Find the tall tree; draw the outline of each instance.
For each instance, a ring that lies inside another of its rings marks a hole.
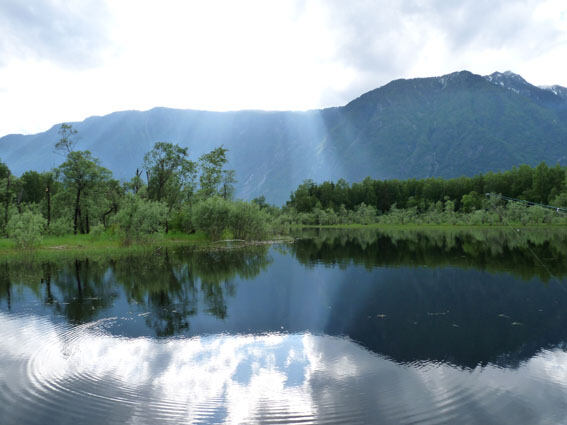
[[[99,160],[93,157],[89,151],[71,151],[67,156],[67,160],[58,167],[58,171],[62,177],[62,183],[66,189],[72,191],[74,195],[73,231],[76,235],[81,217],[81,205],[82,195],[89,193],[89,190],[94,188],[98,185],[106,183],[111,177],[111,172],[105,168],[99,165]],[[86,229],[81,226],[81,231],[85,233]]]
[[[199,194],[205,198],[213,196],[221,196],[227,199],[231,197],[234,190],[232,184],[236,182],[233,170],[223,170],[223,168],[228,161],[226,154],[229,150],[221,146],[204,155],[199,158],[199,165],[201,173],[200,178],[200,187]]]
[[[78,131],[72,127],[71,124],[62,123],[58,131],[60,138],[56,144],[55,147],[56,150],[65,153],[63,154],[68,154],[72,152],[77,142],[77,135]]]
[[[13,178],[11,174],[10,170],[7,165],[0,161],[0,198],[2,205],[3,209],[3,213],[0,217],[0,229],[5,235],[6,231],[6,228],[9,217],[9,210],[12,202],[13,196],[13,187],[12,182]]]
[[[144,166],[148,180],[147,194],[150,200],[167,203],[168,211],[165,227],[166,234],[169,228],[169,218],[173,209],[180,206],[182,202],[191,200],[195,188],[196,168],[196,164],[192,161],[188,159],[188,149],[180,147],[176,144],[164,142],[157,142],[154,146],[151,151],[144,156]]]
[[[46,211],[47,227],[49,227],[51,223],[52,209],[52,198],[55,186],[54,172],[45,172],[41,174],[42,178],[45,189],[44,189],[46,204]]]
[[[235,170],[223,170],[222,178],[222,182],[220,192],[220,194],[224,199],[229,200],[233,198],[234,192],[234,184],[237,181],[235,177]]]
[[[194,188],[194,183],[196,168],[196,164],[188,159],[188,150],[175,144],[164,142],[157,142],[149,153],[144,156],[144,166],[148,179],[148,197],[152,200],[161,201],[176,199],[181,192],[190,195]]]

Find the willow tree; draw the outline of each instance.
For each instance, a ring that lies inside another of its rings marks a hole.
[[[188,158],[188,149],[168,142],[157,142],[152,149],[144,157],[144,167],[147,177],[147,195],[150,200],[167,203],[168,209],[168,218],[174,208],[178,208],[185,201],[190,201],[195,188],[196,168],[196,164]],[[166,220],[166,233],[168,230],[168,220]]]
[[[225,170],[224,167],[228,161],[226,154],[229,150],[221,146],[203,155],[199,159],[199,167],[201,172],[200,177],[200,187],[199,194],[204,198],[215,196],[220,196],[226,199],[231,199],[234,192],[235,174],[234,170]]]
[[[61,177],[64,188],[72,192],[74,196],[73,233],[76,234],[78,230],[78,226],[82,216],[81,203],[83,196],[87,196],[100,186],[106,184],[111,178],[111,172],[107,169],[101,166],[98,159],[93,157],[89,151],[70,151],[67,156],[67,160],[56,169]],[[85,233],[85,229],[81,225],[81,233]],[[86,228],[88,229],[88,211],[87,214],[87,224]]]

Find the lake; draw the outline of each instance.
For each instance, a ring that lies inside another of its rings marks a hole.
[[[480,231],[366,231],[312,230],[298,234],[294,243],[238,247],[227,243],[208,250],[193,247],[150,249],[145,253],[110,256],[73,256],[63,253],[0,260],[0,423],[4,425],[49,424],[271,423],[426,424],[555,424],[567,421],[567,233],[558,230],[532,231],[505,229]]]

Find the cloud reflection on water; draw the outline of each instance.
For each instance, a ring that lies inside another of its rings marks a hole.
[[[62,418],[86,415],[92,422],[151,423],[161,422],[206,423],[244,423],[265,422],[278,419],[285,423],[303,420],[360,423],[405,423],[414,421],[458,419],[473,423],[489,422],[508,423],[516,417],[520,422],[541,423],[553,422],[567,414],[567,353],[560,350],[544,351],[515,369],[503,369],[491,365],[470,370],[439,363],[423,362],[410,365],[401,365],[366,350],[348,339],[310,334],[216,335],[186,339],[127,338],[110,336],[103,330],[110,319],[72,328],[55,325],[40,317],[0,315],[0,374],[3,390],[0,415],[9,419],[6,423],[35,423],[55,408]]]

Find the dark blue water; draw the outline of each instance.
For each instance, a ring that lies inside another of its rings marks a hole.
[[[0,262],[0,424],[201,423],[385,423],[558,424],[567,419],[567,260],[567,239],[561,236],[482,234],[402,234],[326,232],[301,239],[292,244],[223,249],[207,252],[186,248],[156,250],[145,254],[116,257],[74,257],[9,260]]]

